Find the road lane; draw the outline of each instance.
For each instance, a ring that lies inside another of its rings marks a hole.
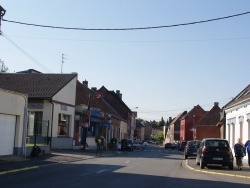
[[[183,153],[176,150],[167,150],[155,146],[151,146],[146,149],[141,151],[121,153],[111,157],[94,158],[90,160],[86,160],[44,167],[36,170],[2,176],[0,178],[1,188],[10,187],[61,187],[88,187],[92,188],[99,187],[116,187],[123,188],[134,187],[138,188],[143,187],[157,188],[166,187],[193,187],[212,188],[223,187],[232,188],[238,186],[242,188],[249,187],[249,180],[222,176],[219,176],[215,174],[202,173],[186,168],[183,164]]]

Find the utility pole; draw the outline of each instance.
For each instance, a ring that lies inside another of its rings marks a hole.
[[[0,8],[0,36],[2,32],[1,31],[1,25],[2,17],[5,15],[6,11],[1,5]]]

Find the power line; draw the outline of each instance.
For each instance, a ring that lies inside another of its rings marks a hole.
[[[215,21],[226,19],[239,16],[245,15],[250,13],[250,12],[243,12],[245,13],[241,13],[228,16],[211,19],[199,21],[185,23],[169,25],[157,26],[140,27],[130,28],[82,28],[66,27],[56,26],[44,25],[29,23],[22,22],[10,20],[2,19],[2,20],[7,22],[19,24],[31,26],[42,27],[56,29],[75,30],[79,30],[90,31],[88,30],[95,31],[119,31],[138,30],[142,30],[155,29],[166,28],[183,26],[190,25],[198,24],[203,23]]]
[[[168,110],[138,110],[138,113],[143,114],[155,115],[168,114],[172,114],[179,111],[179,112],[182,111],[188,111],[194,107],[188,107],[186,108],[172,109]],[[222,99],[219,101],[218,102],[223,104],[225,103],[229,103],[227,102],[233,99],[231,98],[225,98],[227,99]],[[204,104],[200,105],[202,108],[207,107],[212,105],[210,104]],[[139,108],[141,109],[141,107]]]
[[[24,50],[13,41],[8,37],[1,31],[1,35],[7,39],[11,44],[17,48],[24,54],[32,60],[32,61],[45,70],[51,73],[53,72],[51,71],[39,62],[33,57]]]

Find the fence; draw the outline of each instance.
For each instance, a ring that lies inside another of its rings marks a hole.
[[[27,144],[34,144],[32,145],[42,144],[49,145],[50,141],[49,132],[49,121],[40,121],[34,120],[36,121],[28,122],[27,129],[26,145]]]

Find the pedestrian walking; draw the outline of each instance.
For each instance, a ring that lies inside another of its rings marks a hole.
[[[250,168],[250,140],[247,140],[245,144],[246,152],[248,155],[248,164]]]
[[[238,142],[234,145],[234,151],[236,160],[236,164],[239,170],[242,170],[243,162],[242,163],[243,158],[246,154],[245,152],[245,148],[242,142],[241,138],[238,138]]]

